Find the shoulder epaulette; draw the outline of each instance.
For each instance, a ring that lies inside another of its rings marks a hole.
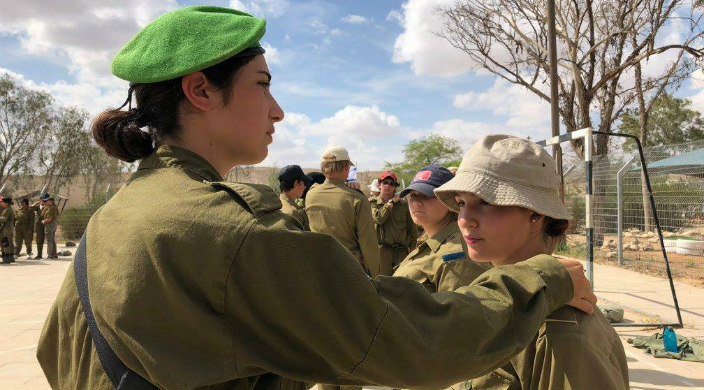
[[[451,261],[459,259],[466,257],[465,256],[464,252],[458,252],[454,253],[446,254],[442,256],[442,260],[445,262]]]
[[[240,199],[254,215],[256,217],[269,212],[281,209],[282,204],[279,198],[273,190],[266,185],[224,182],[205,182],[216,188],[224,190]]]

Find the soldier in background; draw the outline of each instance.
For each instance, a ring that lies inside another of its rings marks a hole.
[[[19,256],[21,251],[22,244],[24,243],[26,248],[26,252],[28,259],[31,259],[32,253],[32,243],[34,227],[34,221],[35,217],[34,213],[29,206],[29,199],[23,198],[20,202],[20,206],[15,216],[15,256]]]
[[[282,204],[281,212],[292,216],[298,220],[306,231],[310,230],[308,219],[304,207],[296,202],[301,198],[306,188],[313,183],[312,179],[306,175],[304,173],[300,166],[296,165],[286,165],[279,173],[278,178],[281,192],[280,197]]]
[[[42,259],[43,253],[43,249],[45,238],[45,227],[42,221],[42,210],[44,209],[47,200],[50,196],[46,193],[42,193],[39,200],[30,206],[30,210],[36,213],[35,218],[35,223],[34,227],[35,235],[35,240],[37,247],[37,254],[34,258],[35,260]]]
[[[329,234],[335,238],[354,255],[368,274],[375,278],[379,273],[379,253],[374,233],[374,226],[371,218],[369,202],[362,192],[349,186],[346,182],[353,164],[346,149],[339,146],[327,148],[321,159],[321,169],[326,178],[325,183],[313,185],[307,194],[306,201],[306,211],[309,217],[311,231]],[[326,384],[319,384],[318,388],[322,390],[361,390],[360,386],[342,386]]]
[[[10,263],[15,261],[13,245],[13,239],[14,221],[15,219],[14,212],[11,206],[13,203],[11,198],[3,197],[0,203],[0,246],[3,263]]]
[[[416,245],[418,236],[417,228],[410,215],[407,202],[394,194],[399,184],[397,177],[393,172],[388,171],[379,176],[380,190],[380,195],[371,200],[371,213],[375,225],[381,260],[380,275],[393,275],[393,268],[402,262]]]
[[[339,146],[326,149],[321,160],[321,169],[326,178],[324,184],[315,184],[309,191],[306,198],[306,211],[308,215],[311,231],[329,234],[335,238],[354,255],[368,274],[375,278],[379,273],[379,253],[369,203],[365,195],[358,191],[347,186],[345,182],[352,164],[347,150]]]
[[[55,204],[53,197],[49,197],[46,202],[45,206],[42,210],[41,214],[42,218],[42,224],[44,225],[47,242],[48,259],[58,259],[56,240],[55,235],[58,225],[57,221],[59,213],[58,208]]]

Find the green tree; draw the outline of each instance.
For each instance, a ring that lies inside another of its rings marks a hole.
[[[9,178],[23,172],[32,161],[40,149],[46,135],[50,130],[53,116],[52,111],[53,98],[45,93],[27,89],[8,75],[0,75],[0,187]]]
[[[704,139],[704,119],[699,111],[691,109],[691,100],[678,98],[665,94],[654,101],[650,111],[646,131],[646,139],[640,141],[647,145],[662,145],[681,144]],[[641,137],[641,129],[638,109],[627,110],[622,116],[619,128],[620,132]],[[624,145],[625,151],[633,151],[636,147],[635,143],[629,140]]]
[[[399,180],[403,179],[407,186],[415,173],[427,165],[436,164],[444,166],[459,165],[462,155],[462,149],[457,140],[435,134],[431,134],[430,136],[411,141],[405,145],[403,152],[405,157],[401,163],[385,163],[385,168],[393,171],[399,176]]]

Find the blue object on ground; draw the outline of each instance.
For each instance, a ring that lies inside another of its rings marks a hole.
[[[677,353],[678,351],[677,340],[675,332],[671,326],[665,326],[663,333],[663,341],[666,352],[672,352]]]

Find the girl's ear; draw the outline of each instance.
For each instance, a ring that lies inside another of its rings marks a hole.
[[[201,72],[195,72],[182,77],[181,83],[182,89],[186,98],[194,107],[203,111],[211,111],[217,104],[215,97],[214,90],[204,74]]]

